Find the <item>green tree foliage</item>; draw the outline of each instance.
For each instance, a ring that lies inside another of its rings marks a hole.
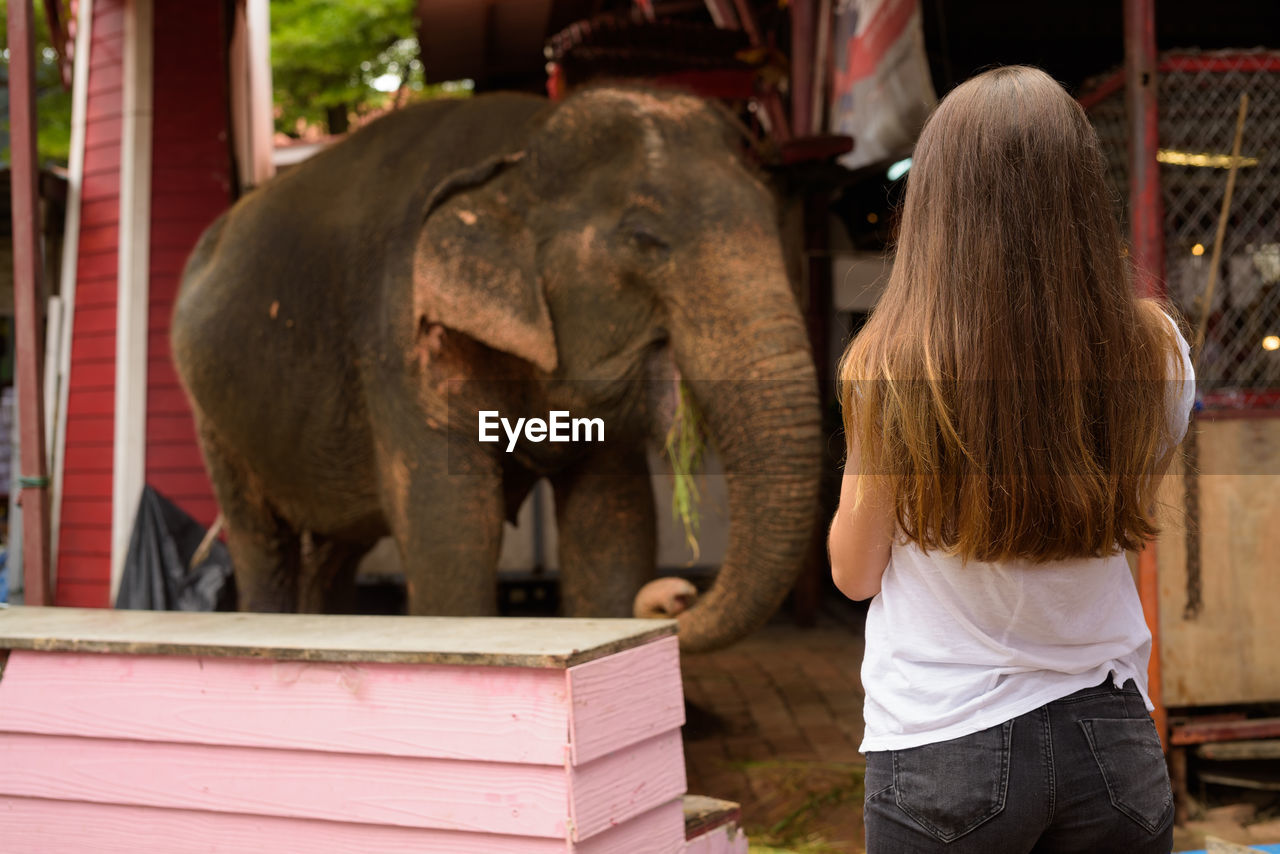
[[[339,133],[346,129],[347,115],[385,106],[390,99],[390,92],[403,87],[421,91],[423,75],[416,36],[413,0],[273,0],[270,4],[272,69],[277,110],[277,130],[295,135],[300,123],[327,125],[330,132]]]
[[[35,83],[37,98],[37,138],[38,160],[43,165],[56,164],[65,166],[69,157],[71,116],[71,94],[63,87],[55,53],[49,34],[47,20],[41,0],[35,0],[32,20],[35,26]],[[9,129],[10,125],[8,95],[9,63],[7,9],[7,0],[0,0],[0,34],[3,38],[4,49],[0,59],[0,72],[3,76],[0,86],[0,105],[3,109],[3,119],[0,123],[0,157],[7,166],[10,159]]]

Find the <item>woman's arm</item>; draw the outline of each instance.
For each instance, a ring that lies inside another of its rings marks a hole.
[[[840,591],[852,600],[868,599],[879,593],[883,574],[889,562],[896,524],[887,476],[861,474],[856,442],[850,449],[842,482],[840,501],[829,532],[828,545],[833,580]]]

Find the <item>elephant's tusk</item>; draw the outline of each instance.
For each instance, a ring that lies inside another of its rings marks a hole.
[[[189,564],[189,569],[193,570],[207,559],[212,549],[214,541],[221,531],[225,520],[220,512],[194,553]]]

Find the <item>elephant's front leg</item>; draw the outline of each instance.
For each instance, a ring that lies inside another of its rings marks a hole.
[[[491,616],[497,613],[496,575],[503,530],[504,509],[499,468],[492,459],[458,441],[445,452],[440,448],[385,453],[381,471],[384,510],[400,552],[410,616]]]
[[[646,459],[641,451],[618,457],[588,459],[552,479],[558,528],[562,610],[568,617],[631,617],[633,600],[639,589],[656,575],[656,529],[654,499]]]

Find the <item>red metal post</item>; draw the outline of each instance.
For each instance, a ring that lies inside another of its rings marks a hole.
[[[1130,124],[1129,144],[1130,206],[1131,238],[1134,265],[1138,274],[1137,290],[1144,296],[1162,296],[1164,292],[1164,223],[1157,155],[1158,145],[1157,64],[1155,36],[1154,0],[1125,0],[1125,74],[1127,110]]]
[[[39,339],[41,263],[39,224],[38,170],[36,140],[32,0],[10,0],[8,4],[10,141],[11,145],[11,209],[14,267],[17,396],[19,413],[23,535],[23,561],[26,603],[32,605],[52,605],[48,564],[49,527],[47,478],[43,423],[43,396],[41,392],[41,348]]]
[[[1135,285],[1142,296],[1162,296],[1164,292],[1165,262],[1163,213],[1157,156],[1158,139],[1157,67],[1154,0],[1125,0],[1124,16],[1126,104],[1129,122],[1129,150],[1131,255],[1137,278]],[[1155,708],[1153,716],[1162,740],[1168,745],[1167,715],[1162,696],[1156,546],[1151,542],[1138,554],[1138,588],[1147,622],[1153,638],[1149,670],[1149,693]]]

